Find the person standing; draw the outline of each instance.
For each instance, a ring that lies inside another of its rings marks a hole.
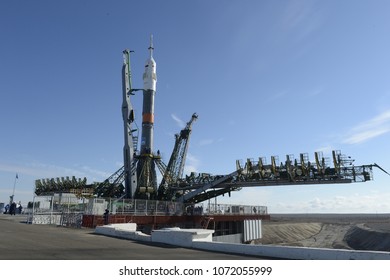
[[[11,215],[15,215],[16,211],[16,203],[14,202],[12,202],[9,210],[9,214]]]
[[[110,210],[106,209],[103,215],[104,219],[104,224],[107,225],[108,225],[109,221],[109,211]]]
[[[8,203],[5,207],[5,211],[4,214],[7,214],[9,210],[10,206]]]

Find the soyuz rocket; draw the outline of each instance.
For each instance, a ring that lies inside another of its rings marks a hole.
[[[155,161],[161,158],[158,152],[156,156],[153,152],[153,142],[154,138],[153,134],[154,124],[154,102],[156,91],[156,84],[157,80],[156,69],[156,63],[153,57],[153,39],[151,35],[149,50],[149,56],[145,63],[145,67],[143,77],[143,100],[142,123],[141,146],[139,154],[136,154],[138,138],[132,135],[137,129],[131,128],[134,121],[134,112],[131,104],[130,97],[136,90],[131,88],[130,55],[130,51],[124,50],[124,63],[122,71],[123,83],[123,96],[122,111],[124,123],[125,135],[124,158],[124,171],[126,198],[149,199],[155,198],[157,194],[157,178],[155,165]]]
[[[138,184],[135,195],[134,197],[140,199],[155,199],[157,195],[157,177],[155,160],[160,156],[153,153],[154,127],[154,102],[156,91],[156,84],[157,80],[156,69],[156,63],[153,57],[153,36],[150,37],[149,57],[146,61],[143,77],[143,100],[142,123],[141,145],[137,168]]]
[[[154,102],[156,90],[156,84],[157,80],[156,71],[156,63],[153,57],[153,38],[151,35],[150,42],[149,53],[149,57],[145,63],[145,68],[143,76],[143,100],[142,123],[141,151],[141,154],[152,154],[153,150],[153,137],[154,115]]]

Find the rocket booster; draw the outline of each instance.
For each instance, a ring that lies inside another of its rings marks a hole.
[[[151,36],[150,40],[150,44],[149,51],[150,55],[145,64],[145,70],[143,76],[143,85],[144,83],[143,92],[143,101],[142,124],[141,149],[141,154],[152,154],[153,150],[153,137],[154,115],[154,99],[156,91],[156,84],[157,80],[156,71],[156,63],[153,57],[153,37]]]

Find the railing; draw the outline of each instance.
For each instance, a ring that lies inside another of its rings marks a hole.
[[[267,206],[254,206],[244,205],[222,204],[205,203],[201,203],[193,206],[187,206],[187,213],[192,211],[193,215],[203,215],[201,214],[207,215],[211,214],[226,215],[268,215]]]
[[[142,215],[181,215],[184,213],[185,205],[182,203],[166,201],[143,200],[129,199],[114,200],[110,199],[107,206],[111,214],[119,214]]]
[[[43,220],[38,223],[71,224],[78,224],[80,214],[101,216],[105,212],[105,208],[109,210],[110,215],[130,215],[141,216],[145,215],[168,216],[193,215],[268,215],[267,207],[263,206],[236,205],[230,204],[215,204],[210,201],[197,204],[184,204],[180,202],[147,200],[127,199],[109,199],[95,198],[80,200],[65,199],[60,201],[53,196],[47,196],[43,197],[36,197],[33,209],[24,209],[29,212],[28,219],[31,223],[34,220]]]
[[[243,205],[221,204],[205,203],[193,204],[185,204],[178,202],[163,201],[122,199],[120,200],[109,200],[107,208],[111,214],[120,214],[143,215],[184,215],[182,214],[191,215],[207,215],[211,214],[228,215],[266,215],[268,214],[266,206],[255,206]]]

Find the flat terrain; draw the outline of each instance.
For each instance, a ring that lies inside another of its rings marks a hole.
[[[263,221],[263,238],[253,242],[256,244],[267,244],[323,248],[351,249],[385,251],[390,251],[390,214],[277,214],[273,214],[270,221]]]
[[[26,218],[20,215],[13,216],[0,214],[0,259],[5,260],[174,260],[178,259],[183,260],[240,260],[259,259],[254,257],[197,250],[188,249],[166,245],[159,245],[148,243],[141,243],[129,240],[120,239],[94,234],[92,229],[77,229],[46,225],[25,224]]]

